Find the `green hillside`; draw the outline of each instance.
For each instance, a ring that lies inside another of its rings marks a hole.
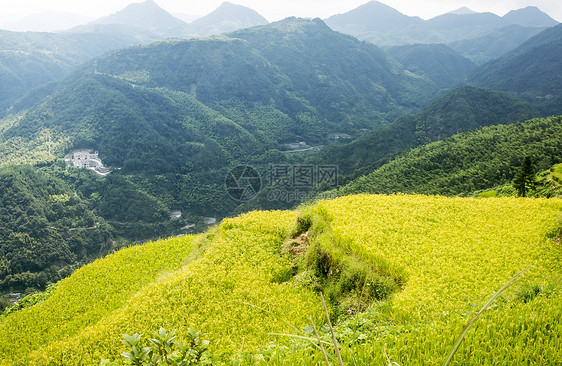
[[[12,32],[0,30],[0,117],[4,116],[7,108],[31,91],[48,83],[60,80],[81,64],[108,51],[142,43],[154,39],[152,34],[139,30],[133,33],[121,26],[108,26],[102,30],[94,27],[87,30],[71,33],[17,32]]]
[[[539,170],[545,170],[562,160],[562,142],[559,137],[562,132],[562,116],[543,119],[536,119],[511,125],[500,125],[485,127],[477,131],[459,134],[447,139],[417,148],[380,167],[369,174],[361,177],[338,189],[337,195],[360,193],[392,193],[396,192],[453,195],[460,195],[484,189],[488,189],[511,181],[525,156],[531,156]]]
[[[428,76],[439,88],[451,88],[464,83],[465,78],[477,67],[472,61],[461,55],[445,44],[417,44],[411,45],[396,46],[386,49],[387,53],[400,63],[408,70],[416,74]]]
[[[388,162],[412,148],[445,138],[461,132],[471,131],[486,126],[497,124],[508,124],[537,116],[537,112],[529,103],[505,93],[465,86],[456,89],[426,106],[421,111],[414,115],[406,115],[399,118],[390,124],[367,134],[350,143],[344,145],[328,146],[310,160],[316,163],[322,162],[337,165],[343,176],[358,176],[366,174]]]
[[[20,290],[44,289],[48,283],[55,282],[71,273],[77,263],[84,263],[108,251],[111,247],[112,228],[100,217],[91,211],[93,205],[62,180],[52,175],[30,167],[13,167],[0,169],[0,247],[0,294],[9,289]]]
[[[542,197],[551,198],[555,197],[560,198],[562,197],[562,164],[556,164],[549,169],[535,174],[532,182],[525,193],[525,196],[530,197]],[[475,196],[480,197],[514,197],[521,196],[521,193],[516,188],[515,178],[514,181],[491,189],[475,192]],[[533,162],[531,158],[531,167],[534,168]]]
[[[561,358],[562,340],[559,319],[562,314],[559,234],[562,205],[559,200],[512,198],[481,200],[424,196],[376,196],[360,195],[319,202],[299,211],[255,212],[224,221],[206,234],[163,240],[125,249],[84,267],[60,283],[44,301],[0,318],[0,365],[97,365],[102,358],[118,360],[125,349],[120,334],[152,333],[161,326],[177,330],[181,341],[190,327],[206,331],[213,360],[218,364],[321,364],[323,355],[307,342],[271,333],[296,333],[287,323],[303,330],[311,316],[320,329],[323,322],[318,290],[326,293],[345,364],[384,364],[389,359],[402,365],[442,364],[469,319],[474,316],[491,295],[520,270],[532,264],[532,268],[480,318],[453,359],[462,364],[484,364],[494,362],[509,364],[533,362],[539,354],[546,365],[554,363]]]
[[[31,107],[1,124],[11,124],[5,129],[0,154],[16,160],[27,147],[13,148],[29,142],[28,152],[38,150],[40,133],[50,132],[52,143],[60,145],[56,153],[59,157],[69,149],[89,147],[98,150],[108,164],[129,170],[165,172],[183,170],[187,161],[196,166],[213,164],[212,168],[220,168],[242,157],[253,157],[273,148],[278,149],[284,143],[304,141],[310,144],[324,144],[335,133],[346,133],[353,136],[386,123],[405,111],[415,110],[425,103],[434,89],[429,80],[403,72],[394,73],[396,65],[377,48],[332,31],[320,21],[289,19],[281,22],[234,33],[229,37],[164,42],[119,51],[88,64],[57,85],[51,95],[38,94],[36,99],[28,98],[25,106]]]
[[[477,37],[469,39],[461,40],[447,44],[453,49],[462,55],[470,59],[478,65],[481,65],[487,62],[498,58],[518,47],[530,38],[543,31],[545,28],[533,27],[526,27],[514,24],[502,28],[491,31]]]
[[[359,135],[389,122],[402,113],[416,110],[428,101],[435,88],[429,79],[402,70],[377,47],[332,31],[321,20],[291,19],[214,38],[166,41],[117,51],[86,64],[59,83],[27,97],[18,105],[17,112],[0,121],[0,165],[44,163],[60,159],[72,149],[92,149],[98,152],[105,165],[120,169],[111,174],[122,176],[137,189],[155,196],[168,210],[179,209],[185,213],[208,217],[225,217],[239,204],[229,198],[224,188],[224,179],[230,167],[251,163],[264,171],[270,163],[292,161],[278,151],[289,149],[287,144],[303,142],[312,147],[331,143],[335,134]]]
[[[541,107],[548,114],[561,114],[560,108],[562,95],[562,82],[560,73],[562,56],[562,24],[547,29],[531,38],[514,50],[496,60],[492,61],[478,69],[470,78],[474,85],[515,93],[528,99]]]

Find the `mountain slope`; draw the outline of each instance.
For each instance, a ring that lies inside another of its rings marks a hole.
[[[280,22],[231,33],[226,37],[212,39],[166,42],[122,51],[98,60],[95,65],[98,72],[112,75],[140,86],[151,88],[160,87],[191,94],[200,102],[226,114],[233,109],[260,107],[279,111],[296,121],[289,133],[313,141],[325,141],[330,130],[355,134],[360,128],[370,128],[385,123],[386,114],[394,115],[399,111],[418,108],[428,98],[427,93],[434,90],[427,79],[410,76],[405,72],[392,73],[396,66],[380,49],[332,31],[319,20],[288,19]],[[244,126],[252,122],[237,117],[236,122]],[[93,65],[88,65],[81,72],[90,73]]]
[[[288,19],[280,22],[207,39],[173,40],[118,51],[90,62],[50,89],[27,98],[18,113],[0,121],[0,164],[26,163],[30,164],[60,159],[72,149],[92,149],[98,152],[105,165],[119,169],[110,174],[122,177],[136,188],[149,193],[170,210],[207,217],[224,217],[233,211],[239,203],[229,197],[224,180],[230,168],[240,164],[255,163],[258,169],[265,171],[268,165],[293,159],[279,152],[291,143],[304,141],[311,146],[326,144],[337,134],[359,135],[384,124],[406,111],[417,110],[436,90],[431,80],[403,71],[378,48],[332,31],[320,20]]]
[[[556,114],[561,112],[560,108],[562,97],[562,75],[559,71],[562,67],[562,25],[558,25],[542,32],[533,37],[516,49],[496,60],[492,61],[478,69],[470,78],[475,85],[515,93],[541,104],[546,113]]]
[[[518,25],[510,25],[499,29],[488,32],[478,37],[454,42],[448,45],[453,49],[459,53],[470,59],[477,64],[480,65],[497,58],[513,50],[518,47],[530,38],[543,31],[544,27],[525,27]]]
[[[0,291],[4,292],[8,290],[43,289],[48,283],[55,282],[72,272],[75,265],[96,257],[111,246],[112,228],[99,216],[93,213],[91,203],[73,190],[67,183],[53,175],[28,167],[0,168],[0,214],[2,218],[0,225]]]
[[[145,42],[153,37],[142,32],[128,32],[118,26],[103,26],[103,29],[92,27],[75,32],[55,33],[14,32],[0,31],[0,118],[4,115],[6,109],[17,100],[33,89],[54,81],[58,81],[79,65],[110,50],[117,49]]]
[[[356,177],[370,172],[410,149],[433,141],[437,141],[457,133],[469,131],[495,124],[507,124],[537,116],[537,112],[529,103],[505,93],[471,87],[461,87],[454,90],[425,107],[415,115],[406,115],[398,118],[393,123],[371,132],[346,145],[329,146],[310,159],[316,163],[336,164],[343,175],[352,175]]]
[[[545,170],[562,161],[562,142],[559,137],[562,133],[562,116],[544,119],[537,119],[511,125],[502,125],[486,127],[478,131],[460,134],[447,139],[417,148],[377,169],[368,175],[361,177],[338,189],[337,194],[341,195],[368,192],[373,193],[391,193],[395,192],[452,195],[469,194],[475,191],[494,187],[512,180],[524,156],[532,156],[538,163],[538,169]]]
[[[451,88],[461,83],[476,67],[474,63],[468,59],[462,56],[449,47],[443,44],[418,44],[414,45],[397,46],[389,48],[385,51],[404,66],[407,70],[417,74],[424,75],[436,83],[439,88]]]
[[[423,94],[431,88],[426,79],[398,70],[397,65],[387,58],[381,49],[333,31],[319,19],[305,21],[294,18],[290,18],[283,21],[266,26],[232,32],[230,36],[246,40],[271,62],[278,66],[283,73],[289,76],[295,88],[309,100],[313,106],[324,105],[318,110],[330,120],[348,122],[346,117],[354,110],[372,114],[372,120],[379,120],[377,113],[389,111],[397,106],[406,106],[410,108],[418,108],[428,100]],[[354,95],[353,99],[348,97]]]
[[[504,15],[503,18],[506,21],[512,24],[516,24],[528,27],[550,27],[558,25],[559,23],[546,14],[541,11],[535,6],[530,6],[516,10],[513,10]]]
[[[224,2],[215,10],[206,16],[198,19],[189,24],[190,35],[203,36],[215,35],[234,31],[239,29],[268,24],[267,20],[252,9],[239,5],[233,4],[229,2]]]
[[[395,71],[395,66],[380,49],[332,31],[320,21],[290,19],[275,24],[232,33],[229,38],[162,42],[148,46],[127,49],[99,59],[81,68],[58,87],[53,98],[41,103],[3,134],[8,139],[23,135],[36,136],[40,128],[54,129],[60,136],[72,137],[75,146],[87,145],[95,148],[106,156],[109,164],[123,167],[129,158],[146,155],[143,151],[159,151],[146,145],[157,141],[165,156],[177,156],[166,164],[148,164],[164,171],[179,169],[188,158],[176,151],[186,144],[165,141],[170,138],[201,142],[200,131],[194,135],[183,120],[213,139],[229,137],[237,142],[220,141],[229,159],[218,159],[216,166],[222,166],[224,162],[265,151],[265,146],[277,147],[279,143],[294,141],[298,139],[317,143],[326,141],[330,133],[357,134],[363,128],[372,129],[404,111],[418,108],[434,89],[428,80]],[[229,119],[232,127],[227,130],[201,125],[202,121],[186,103],[207,107],[212,119]],[[266,126],[260,118],[248,118],[248,112],[275,115]],[[125,146],[120,141],[143,142],[139,145]],[[153,131],[164,136],[147,138]],[[131,124],[138,120],[139,125],[130,131]],[[131,164],[142,170],[147,165]],[[39,117],[46,113],[55,117]]]

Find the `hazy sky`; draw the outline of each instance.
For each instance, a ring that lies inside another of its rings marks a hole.
[[[382,2],[408,15],[416,15],[426,19],[462,7],[466,7],[479,12],[489,11],[501,15],[512,9],[516,9],[531,5],[536,6],[557,20],[562,22],[562,6],[560,0],[423,0],[383,0]],[[325,18],[333,14],[343,13],[369,1],[367,0],[232,0],[231,2],[249,7],[255,10],[270,21],[275,21],[290,16]],[[84,15],[96,18],[116,12],[133,2],[142,2],[139,0],[0,0],[0,15],[28,15],[47,11],[68,12]],[[205,15],[218,7],[224,0],[154,0],[164,9],[173,13],[182,13],[192,15]]]

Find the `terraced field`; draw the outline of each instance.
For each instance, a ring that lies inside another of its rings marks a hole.
[[[501,295],[469,332],[452,364],[556,364],[562,357],[562,288],[561,201],[557,199],[501,198],[479,199],[400,195],[359,195],[318,202],[297,211],[254,212],[226,220],[205,234],[164,240],[125,249],[88,265],[61,282],[45,301],[0,319],[0,365],[97,365],[102,358],[119,360],[125,348],[120,342],[121,334],[152,333],[160,327],[178,330],[180,340],[189,327],[206,332],[215,364],[321,364],[324,356],[307,341],[272,333],[296,334],[287,322],[308,333],[309,316],[320,328],[324,320],[318,291],[326,293],[345,365],[387,365],[389,360],[400,365],[441,365],[468,321],[474,316],[491,295],[521,269],[532,265],[523,278]]]

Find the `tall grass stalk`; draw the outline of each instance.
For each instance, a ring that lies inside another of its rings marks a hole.
[[[488,301],[482,308],[470,321],[467,325],[464,330],[450,354],[444,364],[444,366],[448,365],[454,356],[460,346],[466,335],[468,331],[476,321],[489,307],[494,300],[504,291],[509,287],[517,280],[528,270],[533,266],[529,266],[522,270],[514,276],[499,289]]]
[[[339,348],[331,322],[324,298],[324,297],[321,291],[320,294],[323,306],[328,324],[331,332],[333,343],[335,347],[336,355],[337,355],[340,366],[344,366],[339,349]]]

